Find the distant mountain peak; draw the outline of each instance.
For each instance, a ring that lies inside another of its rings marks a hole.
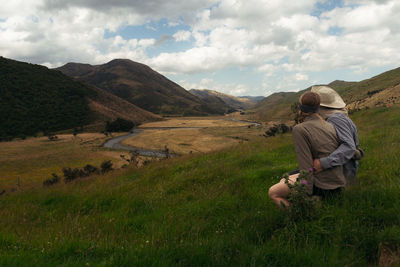
[[[91,72],[88,67],[82,70],[82,65],[67,64],[57,69],[68,75],[76,78],[83,82],[97,87],[115,95],[143,109],[157,114],[170,115],[198,115],[221,114],[220,111],[209,107],[206,102],[188,92],[180,86],[144,64],[127,59],[114,59],[107,63],[101,65],[91,66]]]
[[[204,101],[209,102],[214,102],[215,105],[217,101],[212,99],[212,97],[217,97],[218,98],[229,107],[228,110],[233,111],[231,110],[240,109],[247,109],[255,105],[256,103],[257,102],[252,99],[248,98],[242,98],[234,96],[219,92],[215,90],[207,89],[190,89],[189,92],[203,99]]]

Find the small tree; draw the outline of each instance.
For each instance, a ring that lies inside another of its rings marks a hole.
[[[131,130],[135,125],[132,121],[127,120],[120,118],[118,118],[114,121],[110,122],[106,122],[105,132],[126,132]]]
[[[294,102],[291,106],[291,110],[293,114],[294,112],[294,118],[295,124],[297,124],[299,119],[299,104],[298,102]]]
[[[104,173],[114,170],[113,169],[113,165],[111,161],[112,160],[108,160],[103,162],[102,163],[100,167],[101,167],[101,173],[105,174]]]

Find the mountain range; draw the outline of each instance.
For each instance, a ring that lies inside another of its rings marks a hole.
[[[59,68],[51,69],[40,65],[30,64],[0,57],[0,111],[3,115],[0,121],[0,139],[6,139],[17,136],[35,135],[39,132],[51,132],[75,128],[84,126],[85,130],[102,130],[106,122],[120,118],[131,121],[135,124],[162,119],[163,116],[196,116],[219,115],[223,114],[234,109],[219,98],[217,105],[206,99],[199,98],[145,65],[128,60],[120,59],[113,60],[103,65],[94,65],[75,63],[69,63]],[[246,104],[249,100],[245,99],[240,101]],[[225,94],[224,99],[230,98]]]
[[[38,65],[26,63],[0,57],[0,118],[0,139],[6,139],[17,136],[34,135],[39,132],[56,131],[81,127],[90,130],[103,130],[106,122],[121,118],[138,124],[149,121],[161,120],[165,116],[202,116],[223,114],[237,110],[246,110],[255,120],[264,121],[289,120],[294,116],[290,106],[298,102],[299,95],[310,88],[297,92],[279,92],[266,97],[236,97],[206,89],[193,89],[188,91],[145,65],[125,59],[117,59],[101,65],[93,65],[77,63],[69,63],[59,68],[53,69]],[[334,81],[328,85],[335,89],[344,99],[349,109],[356,110],[376,106],[400,103],[400,67],[359,82]]]
[[[55,69],[77,80],[104,90],[137,106],[143,109],[159,115],[176,116],[201,116],[213,114],[224,114],[220,109],[211,107],[205,102],[199,98],[191,94],[183,88],[147,66],[127,59],[115,59],[105,64],[99,65],[92,65],[76,63],[70,63]]]
[[[225,113],[229,113],[238,110],[242,110],[250,108],[256,105],[258,101],[256,100],[264,97],[237,97],[212,90],[206,89],[192,89],[188,91],[206,102],[211,106],[217,109],[217,108],[222,109]]]

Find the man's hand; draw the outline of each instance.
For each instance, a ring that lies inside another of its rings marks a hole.
[[[320,163],[319,159],[314,159],[313,164],[313,170],[315,174],[317,174],[321,172],[322,170],[323,172],[323,169]]]

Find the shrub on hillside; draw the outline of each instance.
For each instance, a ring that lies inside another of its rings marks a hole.
[[[62,169],[64,176],[64,181],[67,183],[79,177],[80,177],[81,172],[80,171],[78,168],[71,169],[70,167],[66,167]]]
[[[86,175],[88,176],[95,173],[99,173],[99,169],[96,167],[89,164],[87,164],[83,169]]]
[[[52,178],[50,178],[44,181],[43,184],[44,186],[48,186],[58,183],[60,179],[55,173],[52,173]]]
[[[289,221],[308,220],[313,219],[316,215],[316,204],[318,199],[314,197],[310,197],[307,192],[307,187],[311,184],[310,177],[312,170],[311,169],[309,173],[301,171],[299,176],[297,180],[293,185],[289,183],[289,176],[287,175],[284,176],[285,180],[285,183],[290,189],[287,199],[291,205],[287,207],[282,203],[283,207],[286,208]]]
[[[113,165],[111,161],[109,160],[105,161],[101,164],[100,168],[101,166],[101,173],[103,173],[103,174],[113,170]]]
[[[265,133],[264,135],[265,137],[274,136],[277,134],[281,134],[289,132],[292,130],[292,127],[284,124],[275,124],[274,126],[269,128]]]
[[[67,183],[78,178],[86,177],[91,175],[92,174],[99,173],[99,169],[92,165],[88,164],[82,169],[76,168],[72,169],[68,167],[63,168],[62,170],[64,174],[64,179],[66,183]],[[110,163],[112,167],[112,163],[110,161]]]

